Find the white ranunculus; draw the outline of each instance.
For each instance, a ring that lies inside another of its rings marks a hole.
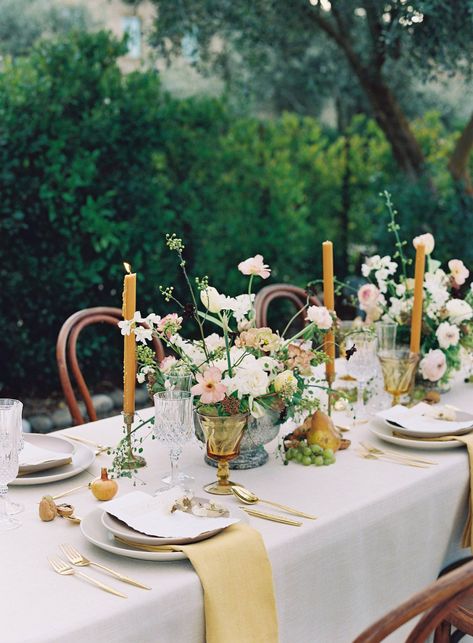
[[[220,348],[225,348],[225,342],[224,337],[220,336],[216,333],[213,333],[205,338],[205,343],[208,351],[212,352]]]
[[[430,255],[433,250],[435,246],[435,239],[431,233],[427,233],[418,236],[413,239],[413,244],[416,249],[420,245],[424,245],[426,255]]]
[[[213,287],[208,286],[208,287],[200,292],[200,297],[202,304],[206,307],[209,312],[213,313],[217,313],[221,311],[225,306],[225,296],[222,295]]]
[[[322,306],[317,306],[313,305],[308,307],[306,319],[311,322],[315,323],[318,328],[324,330],[331,328],[333,321],[332,317],[330,313],[326,307]]]
[[[235,375],[231,378],[226,378],[222,381],[227,387],[229,393],[236,391],[240,400],[244,395],[249,395],[253,397],[257,397],[263,395],[267,392],[269,384],[269,376],[265,371],[259,368],[243,369],[245,368],[237,368]]]
[[[460,338],[460,334],[458,326],[451,324],[447,322],[443,322],[437,327],[436,334],[440,348],[447,349],[451,346],[456,346],[458,343]]]
[[[434,382],[440,380],[446,372],[447,367],[445,355],[441,349],[431,349],[420,362],[419,367],[422,377],[427,380]]]
[[[446,308],[447,312],[450,319],[454,324],[460,324],[468,320],[472,317],[473,313],[473,309],[466,301],[458,299],[452,299],[446,303]]]

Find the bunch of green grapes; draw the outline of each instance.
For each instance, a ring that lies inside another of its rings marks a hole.
[[[330,465],[336,462],[333,450],[329,448],[325,449],[316,444],[309,445],[306,440],[302,440],[297,447],[290,447],[285,454],[285,463],[292,461],[302,464],[305,466],[313,465],[317,466]]]

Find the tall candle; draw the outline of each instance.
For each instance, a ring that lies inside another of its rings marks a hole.
[[[323,266],[323,281],[324,303],[325,307],[330,311],[334,311],[334,282],[333,259],[333,245],[331,241],[326,241],[322,243]],[[329,382],[333,381],[335,374],[335,349],[334,332],[331,330],[326,333],[324,340],[324,349],[330,360],[326,363],[326,377]]]
[[[425,245],[419,244],[416,248],[414,295],[411,325],[411,332],[410,349],[412,353],[420,353],[422,321],[423,299],[423,290],[425,263]]]
[[[124,393],[123,410],[125,414],[133,414],[135,410],[136,361],[136,341],[134,333],[124,336]],[[133,319],[136,308],[136,274],[131,272],[131,265],[124,263],[127,273],[124,278],[123,301],[123,306],[122,310],[124,319],[129,320]]]

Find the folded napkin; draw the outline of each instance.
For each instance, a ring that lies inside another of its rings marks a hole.
[[[194,544],[161,546],[132,545],[139,548],[150,551],[182,551],[188,557],[199,577],[204,591],[204,599],[206,634],[206,643],[278,643],[278,628],[271,565],[262,538],[258,531],[246,524],[239,523],[231,526],[212,538]],[[116,538],[121,542],[128,542],[120,538]]]
[[[461,412],[457,414],[458,421],[441,419],[436,414],[432,407],[425,403],[419,403],[410,409],[401,405],[397,405],[386,410],[378,412],[377,416],[381,418],[397,424],[404,429],[421,436],[424,434],[428,437],[439,435],[449,435],[457,432],[466,431],[472,427],[473,423],[473,418]],[[463,419],[465,415],[469,419]]]
[[[59,453],[56,451],[52,451],[33,445],[25,440],[24,447],[20,453],[19,460],[19,475],[24,475],[30,473],[63,466],[72,462],[71,453]]]
[[[105,511],[122,521],[136,531],[151,536],[170,538],[194,538],[207,531],[228,527],[237,522],[239,518],[225,517],[201,517],[182,511],[171,512],[171,508],[178,497],[184,493],[177,494],[174,488],[154,496],[139,491],[133,492],[103,504]]]

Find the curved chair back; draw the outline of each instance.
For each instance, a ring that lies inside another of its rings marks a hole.
[[[123,318],[121,309],[110,307],[96,307],[81,310],[71,315],[64,323],[59,333],[56,346],[56,356],[60,381],[69,410],[75,424],[84,424],[86,420],[80,409],[77,397],[72,384],[69,367],[81,396],[84,401],[89,421],[95,421],[97,416],[89,390],[83,376],[77,357],[77,342],[79,334],[85,327],[98,323],[107,323],[117,327],[117,323]],[[163,359],[164,355],[163,347],[159,339],[153,338],[153,344],[158,360]]]
[[[258,293],[255,298],[256,327],[268,327],[268,310],[271,303],[275,300],[280,299],[284,299],[291,302],[297,310],[302,309],[307,300],[307,294],[304,289],[290,284],[274,284],[263,287]],[[309,298],[310,305],[320,306],[321,303],[316,296],[312,295]],[[305,326],[307,324],[306,320],[302,319]]]
[[[406,643],[421,643],[427,641],[429,635],[437,629],[435,643],[446,643],[450,638],[444,638],[440,629],[442,623],[461,601],[473,591],[473,561],[443,576],[413,596],[370,626],[355,639],[354,643],[377,643],[383,640],[393,632],[416,616],[424,614],[406,639]]]

